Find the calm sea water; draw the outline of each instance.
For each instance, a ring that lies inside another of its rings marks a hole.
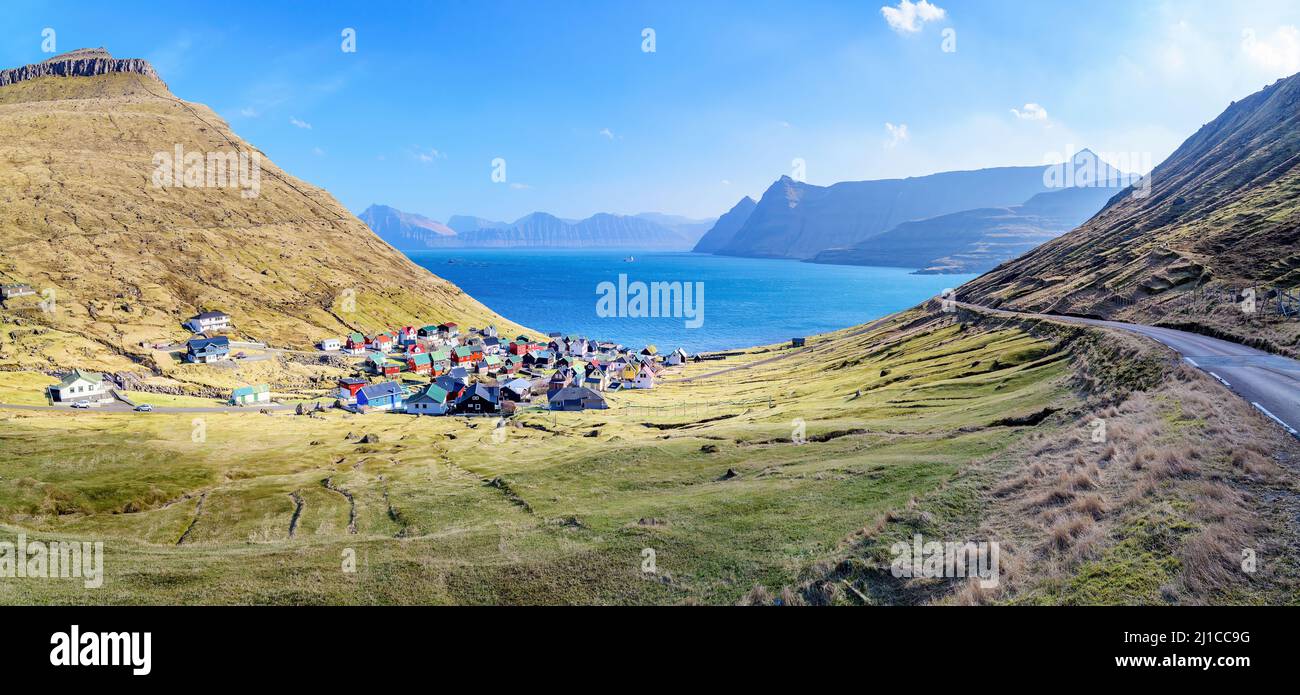
[[[498,313],[514,321],[543,332],[559,331],[638,346],[653,342],[664,352],[680,346],[692,353],[769,344],[861,324],[910,307],[974,277],[970,275],[927,276],[910,274],[908,269],[820,265],[783,260],[737,258],[678,252],[652,252],[602,249],[586,250],[453,249],[406,252],[418,264],[454,283]],[[620,273],[630,282],[679,282],[704,283],[703,322],[698,328],[686,328],[686,318],[600,317],[597,312],[598,286],[603,282],[618,283]]]

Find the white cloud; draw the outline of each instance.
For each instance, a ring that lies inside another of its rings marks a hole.
[[[312,125],[295,117],[290,117],[289,122],[292,125],[298,128],[305,129],[312,129]]]
[[[256,118],[260,115],[258,111],[251,107],[244,107],[239,110],[239,114],[244,117],[252,118]]]
[[[314,147],[311,152],[316,156],[321,157],[325,156],[325,152],[322,148],[318,147]]]
[[[727,179],[722,179],[721,184],[725,186],[729,186],[731,185],[731,181]]]
[[[1300,71],[1300,32],[1295,25],[1281,25],[1276,28],[1269,38],[1260,38],[1254,29],[1246,28],[1242,33],[1241,48],[1250,62],[1279,76],[1288,76]]]
[[[897,7],[883,6],[880,11],[886,21],[893,30],[899,33],[915,33],[920,31],[926,22],[943,19],[946,15],[945,10],[924,0],[914,3],[909,0],[901,0]]]
[[[895,124],[886,122],[885,127],[890,137],[886,142],[886,147],[892,148],[903,142],[907,142],[910,138],[908,127],[906,124]]]
[[[602,128],[598,134],[607,138],[608,139],[612,140],[616,137],[609,128]]]
[[[510,188],[517,190],[524,190],[531,189],[531,186],[529,184],[521,183],[510,183]]]
[[[419,146],[412,146],[411,151],[411,157],[416,160],[422,163],[431,163],[439,159],[446,159],[448,155],[435,148],[423,148]]]
[[[1039,121],[1043,121],[1047,120],[1048,116],[1046,109],[1037,103],[1029,102],[1024,105],[1022,109],[1012,108],[1011,111],[1016,117],[1022,120]]]

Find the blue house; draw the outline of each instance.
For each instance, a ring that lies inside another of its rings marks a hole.
[[[219,336],[214,338],[196,339],[187,342],[187,350],[184,360],[191,363],[202,364],[228,359],[230,347],[229,339],[225,336]]]
[[[373,410],[404,410],[404,401],[406,394],[404,387],[395,382],[384,382],[384,383],[368,385],[360,389],[357,393],[357,399],[356,403],[358,407],[366,407]]]

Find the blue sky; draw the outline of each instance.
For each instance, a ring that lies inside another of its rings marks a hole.
[[[207,104],[284,169],[330,191],[356,212],[375,201],[442,219],[458,213],[510,220],[539,209],[566,217],[656,211],[702,217],[720,215],[746,193],[756,197],[799,158],[810,183],[919,175],[946,170],[1044,162],[1075,147],[1158,162],[1233,101],[1300,69],[1300,2],[1015,2],[938,0],[932,5],[900,2],[739,1],[357,2],[90,3],[17,1],[9,4],[0,43],[0,63],[7,67],[42,60],[42,29],[54,28],[58,52],[101,44],[118,57],[149,58],[178,97]],[[506,160],[506,183],[492,181],[492,159]],[[356,52],[342,51],[344,28],[356,30]],[[643,29],[654,29],[655,52],[643,52]],[[944,51],[945,36],[955,37],[955,51]]]

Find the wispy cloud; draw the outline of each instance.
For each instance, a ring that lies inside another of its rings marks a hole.
[[[514,182],[509,184],[510,188],[516,190],[527,190],[532,188],[530,184]]]
[[[316,156],[321,157],[325,156],[325,152],[322,148],[318,147],[314,147],[311,152]]]
[[[439,159],[446,159],[446,154],[435,148],[424,148],[414,147],[413,157],[418,161],[424,163],[431,163]]]
[[[1242,33],[1242,50],[1249,61],[1260,67],[1279,75],[1290,75],[1300,71],[1300,32],[1295,25],[1281,25],[1276,28],[1271,35],[1266,38],[1259,37],[1254,29],[1246,28]]]
[[[239,115],[248,118],[255,118],[261,115],[255,108],[249,107],[244,107],[238,110]]]
[[[885,127],[889,135],[889,138],[884,145],[888,148],[892,148],[902,143],[906,142],[911,138],[907,124],[895,124],[886,122]]]
[[[1043,121],[1047,119],[1048,115],[1046,109],[1037,103],[1029,102],[1019,109],[1013,107],[1010,111],[1018,118],[1022,120],[1037,121]]]
[[[942,19],[947,15],[945,10],[924,0],[914,3],[909,0],[901,0],[897,7],[883,6],[880,11],[887,23],[897,33],[915,33],[920,31],[925,23]]]
[[[312,129],[312,125],[295,117],[289,117],[289,123],[294,126],[301,129]]]

